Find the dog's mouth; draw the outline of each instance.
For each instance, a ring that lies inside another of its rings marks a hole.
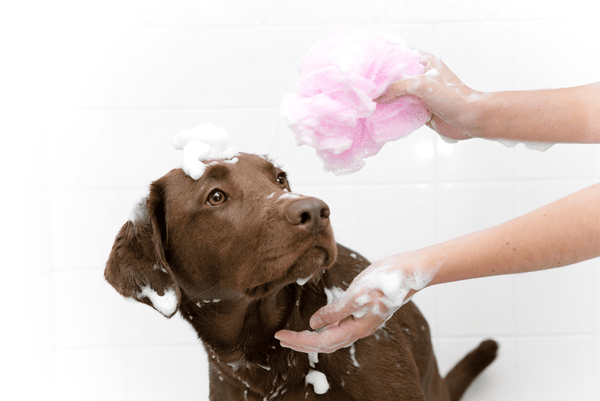
[[[298,257],[286,271],[283,277],[278,278],[250,288],[245,291],[247,296],[254,298],[260,298],[265,296],[284,286],[292,283],[296,281],[303,284],[308,280],[331,266],[333,263],[332,257],[326,248],[319,246],[310,248]]]

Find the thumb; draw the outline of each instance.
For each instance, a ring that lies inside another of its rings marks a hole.
[[[405,78],[394,82],[387,88],[383,94],[378,97],[374,99],[374,102],[381,104],[389,103],[394,101],[399,97],[406,95],[411,95],[415,94],[414,90],[418,76],[411,77]]]
[[[339,322],[347,317],[352,314],[352,310],[349,306],[345,305],[339,300],[332,304],[323,307],[313,314],[310,320],[310,326],[315,330],[319,329],[326,326]]]

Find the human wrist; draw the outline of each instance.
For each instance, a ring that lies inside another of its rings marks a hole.
[[[388,309],[395,310],[405,303],[409,301],[412,295],[426,287],[433,278],[435,274],[435,266],[426,266],[419,251],[410,251],[389,256],[375,263],[362,273],[355,279],[355,283],[361,286],[378,290],[382,297],[382,301]]]
[[[493,94],[472,90],[469,94],[465,96],[465,109],[463,115],[463,125],[465,130],[465,134],[472,138],[484,138],[487,132],[486,128],[489,124],[491,114],[489,113],[490,105],[492,101]]]
[[[452,268],[456,255],[456,249],[457,245],[452,241],[447,242],[434,245],[416,251],[418,262],[415,262],[419,269],[426,272],[429,275],[430,279],[426,286],[426,287],[430,287],[434,285],[441,284],[453,281],[452,274]]]
[[[405,280],[409,281],[410,283],[411,292],[415,293],[423,289],[428,286],[432,285],[443,263],[439,258],[437,252],[431,252],[429,248],[425,248],[423,249],[404,253],[394,256],[401,258],[402,273]]]

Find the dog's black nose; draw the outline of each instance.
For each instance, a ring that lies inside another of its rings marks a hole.
[[[309,197],[305,198],[302,198],[289,203],[286,208],[284,215],[286,219],[291,225],[303,227],[310,232],[316,233],[326,227],[329,222],[330,211],[328,205],[320,199]]]

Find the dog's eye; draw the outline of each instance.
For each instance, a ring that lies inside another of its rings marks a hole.
[[[227,200],[227,196],[220,190],[213,190],[210,194],[207,201],[210,204],[214,206],[219,205],[223,203]]]
[[[277,182],[282,186],[287,186],[287,179],[286,174],[282,172],[277,175]]]

